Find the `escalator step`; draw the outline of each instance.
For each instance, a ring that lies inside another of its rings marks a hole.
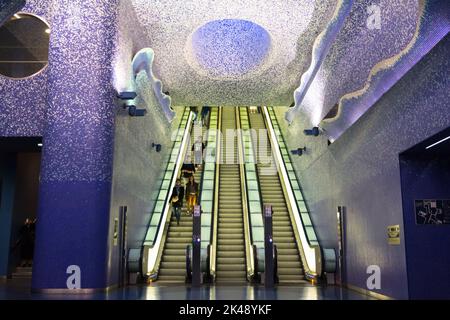
[[[241,265],[245,266],[245,258],[241,257],[218,257],[217,260],[217,265]]]
[[[232,265],[226,264],[217,264],[217,266],[216,270],[219,272],[223,271],[226,272],[244,272],[245,274],[246,269],[245,265],[240,265],[230,264]]]

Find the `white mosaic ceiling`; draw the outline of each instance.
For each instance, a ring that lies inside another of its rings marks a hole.
[[[182,1],[176,0],[132,0],[136,13],[150,40],[149,46],[155,51],[154,71],[163,82],[165,91],[169,91],[174,105],[290,105],[293,100],[293,91],[299,86],[301,75],[310,63],[311,48],[318,33],[324,28],[334,12],[338,0],[277,0],[273,1],[261,0],[229,0],[225,1],[199,0]],[[253,40],[265,41],[263,46]]]

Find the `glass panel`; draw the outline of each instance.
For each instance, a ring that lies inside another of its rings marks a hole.
[[[157,200],[164,201],[167,195],[168,191],[167,189],[160,189],[160,192],[159,192]]]
[[[170,186],[170,180],[164,180],[161,186],[161,189],[168,189]]]
[[[255,180],[251,181],[247,181],[247,186],[248,190],[257,190],[259,189],[258,182]]]
[[[251,217],[251,222],[252,228],[259,227],[264,227],[264,222],[263,222],[261,214],[252,214]]]
[[[146,236],[145,241],[147,241],[151,244],[153,244],[153,243],[156,233],[157,228],[149,228]]]
[[[256,190],[251,191],[251,189],[248,193],[249,198],[248,196],[249,201],[255,201],[260,202],[260,196],[258,191]]]
[[[261,204],[258,200],[258,202],[254,202],[254,201],[249,203],[249,208],[250,212],[261,212]]]
[[[205,174],[208,171],[214,171],[215,169],[215,164],[211,163],[207,163],[207,165],[206,163],[204,167],[205,169]]]
[[[213,199],[213,191],[205,190],[203,190],[202,193],[201,197],[206,200],[207,199]]]
[[[260,227],[254,227],[256,228],[252,228],[252,237],[253,241],[262,241],[264,238],[264,229]]]
[[[156,213],[152,215],[150,226],[156,226],[156,227],[158,226],[160,222],[161,215],[162,214]]]
[[[207,180],[205,181],[204,179],[203,184],[203,189],[207,189],[212,190],[214,186],[214,181],[212,180]]]
[[[171,180],[173,173],[174,172],[167,171],[164,176],[164,179],[162,180]]]
[[[204,201],[203,199],[203,195],[202,198],[201,202],[202,210],[205,212],[212,212],[212,201],[210,200],[205,200],[207,199],[209,199],[210,198],[205,198],[205,199]]]
[[[254,172],[248,172],[247,175],[247,179],[250,180],[254,180],[258,179],[256,177],[256,173]]]
[[[293,191],[295,196],[298,202],[299,201],[303,201],[303,197],[301,191],[297,188],[296,190],[293,186]]]
[[[208,227],[202,227],[201,230],[201,238],[202,242],[205,241],[205,242],[209,242],[210,238],[210,228]]]
[[[153,211],[155,213],[161,213],[163,211],[164,205],[165,202],[163,201],[157,201],[155,207]]]
[[[306,233],[309,240],[316,240],[316,238],[314,230],[312,226],[305,226]]]
[[[304,201],[299,201],[297,202],[298,206],[298,209],[299,207],[300,212],[305,213],[307,213],[307,210],[306,205]]]
[[[306,213],[302,213],[301,216],[302,221],[305,226],[312,226],[312,223],[310,218],[308,214]]]

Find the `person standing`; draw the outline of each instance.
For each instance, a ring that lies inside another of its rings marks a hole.
[[[16,246],[20,245],[21,267],[31,267],[33,259],[34,251],[35,229],[35,221],[33,221],[29,218],[27,218],[24,223],[19,232],[19,239],[16,244]]]
[[[197,140],[193,145],[192,148],[193,153],[194,151],[194,163],[196,168],[201,167],[203,162],[203,154],[205,147],[205,145],[202,140],[202,136],[199,136]]]
[[[197,203],[198,193],[198,183],[195,182],[195,180],[194,176],[190,176],[188,182],[186,186],[187,209],[188,214],[192,214],[194,209],[194,207]]]
[[[189,178],[195,174],[196,169],[194,165],[190,160],[190,157],[187,157],[185,162],[184,162],[182,167],[181,170],[183,178],[185,178],[185,182],[186,184],[189,180]]]
[[[175,216],[177,222],[177,226],[179,223],[181,215],[181,211],[183,204],[183,200],[185,192],[184,188],[181,183],[181,179],[177,179],[175,187],[173,189],[170,201],[171,201],[172,205],[172,211],[174,216]]]

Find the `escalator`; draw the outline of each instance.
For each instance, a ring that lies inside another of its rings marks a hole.
[[[237,137],[234,133],[236,126],[236,115],[235,108],[223,108],[222,115],[222,130],[224,141],[221,150],[219,186],[219,199],[217,241],[216,255],[217,259],[216,283],[243,283],[247,282],[244,230],[243,209],[240,170],[238,159],[238,148]],[[228,137],[227,130],[233,130],[233,136]],[[231,144],[233,144],[234,148],[230,148]]]
[[[171,218],[165,245],[162,256],[158,277],[158,282],[165,282],[184,283],[186,276],[186,247],[192,243],[193,220],[192,215],[187,215],[187,202],[184,198],[180,222],[179,226],[174,216],[171,217]],[[202,169],[197,169],[194,175],[196,183],[200,183],[202,176]],[[194,130],[191,131],[191,141],[194,141]]]
[[[280,284],[293,284],[305,282],[305,276],[299,249],[296,240],[284,193],[275,161],[267,134],[264,119],[261,113],[250,113],[249,117],[251,128],[256,130],[256,136],[253,136],[253,148],[258,151],[256,154],[258,176],[263,204],[273,206],[273,238],[278,250],[278,275]]]

